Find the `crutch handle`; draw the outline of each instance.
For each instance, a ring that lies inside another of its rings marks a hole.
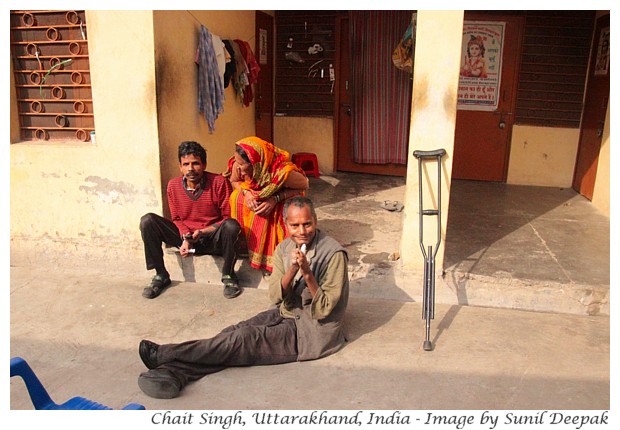
[[[413,154],[416,158],[420,159],[421,158],[441,157],[446,154],[446,150],[444,149],[438,149],[436,150],[432,150],[428,151],[418,150],[414,151]]]

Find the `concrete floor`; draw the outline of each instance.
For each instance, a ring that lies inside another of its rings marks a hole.
[[[445,252],[442,278],[437,279],[437,301],[442,303],[499,307],[528,310],[593,315],[609,313],[610,259],[610,221],[574,190],[548,187],[518,186],[496,183],[453,180],[451,189],[445,241],[440,245]],[[400,238],[404,217],[403,212],[389,212],[379,206],[384,200],[403,201],[405,188],[404,178],[354,174],[339,174],[332,177],[312,181],[309,195],[315,201],[321,227],[346,245],[351,259],[351,278],[358,293],[369,297],[411,301],[419,301],[423,282],[419,275],[403,272],[398,261],[390,262],[389,255],[401,249]],[[411,244],[415,252],[420,252],[419,243]],[[378,277],[382,280],[380,286],[375,282]]]
[[[378,205],[385,200],[403,201],[404,179],[369,175],[341,174],[312,180],[309,195],[316,203],[320,227],[341,241],[350,252],[351,297],[346,330],[350,341],[340,353],[318,361],[265,367],[229,369],[207,377],[187,387],[180,398],[169,400],[150,399],[139,390],[136,380],[143,367],[136,350],[142,337],[163,343],[211,336],[225,326],[246,318],[269,306],[264,282],[258,272],[247,269],[247,262],[239,261],[239,273],[245,290],[241,296],[227,301],[221,294],[217,259],[205,256],[178,261],[175,253],[166,256],[174,285],[156,300],[145,300],[139,294],[149,278],[137,243],[128,255],[119,256],[110,250],[83,250],[80,258],[50,245],[36,256],[15,242],[11,244],[10,303],[10,353],[27,359],[57,402],[79,394],[116,408],[135,401],[151,409],[251,410],[256,409],[398,409],[402,410],[465,409],[539,410],[543,409],[604,410],[610,409],[609,219],[599,214],[590,203],[570,190],[454,181],[446,241],[445,274],[438,282],[438,302],[431,330],[435,350],[423,351],[424,330],[419,299],[422,279],[419,274],[403,273],[389,255],[397,250],[403,213],[386,211]],[[21,381],[12,378],[10,385],[10,409],[28,409],[32,407]]]

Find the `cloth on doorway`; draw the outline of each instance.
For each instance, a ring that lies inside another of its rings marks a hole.
[[[223,80],[220,76],[216,53],[214,48],[212,35],[203,24],[200,29],[199,41],[196,61],[198,66],[198,106],[199,112],[203,113],[208,125],[209,133],[213,133],[215,126],[215,122],[221,112],[223,112],[225,96],[224,98]]]
[[[357,48],[351,52],[352,142],[352,158],[355,163],[364,164],[407,164],[409,137],[409,124],[411,120],[412,75],[396,69],[390,59],[393,50],[394,42],[402,38],[403,32],[412,21],[412,11],[350,11],[350,35],[351,45]]]

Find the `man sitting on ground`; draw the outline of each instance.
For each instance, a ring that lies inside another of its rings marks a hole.
[[[274,253],[274,269],[269,281],[269,297],[278,307],[264,311],[249,319],[226,328],[213,338],[187,341],[182,343],[160,345],[144,339],[139,344],[139,355],[149,370],[139,375],[138,384],[144,393],[155,398],[173,398],[178,396],[182,388],[191,382],[229,367],[276,364],[315,359],[329,355],[340,349],[346,342],[342,327],[348,301],[349,287],[346,250],[335,240],[317,229],[317,217],[312,203],[307,197],[293,197],[285,202],[283,213],[288,238],[279,244]]]

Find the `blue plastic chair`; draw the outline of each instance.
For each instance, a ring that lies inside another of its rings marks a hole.
[[[82,397],[74,397],[61,404],[57,404],[53,401],[40,381],[34,372],[25,360],[20,357],[13,357],[10,361],[10,377],[20,376],[24,381],[35,409],[40,410],[111,410],[112,408]],[[134,403],[130,403],[121,409],[126,410],[144,410],[145,406]]]

